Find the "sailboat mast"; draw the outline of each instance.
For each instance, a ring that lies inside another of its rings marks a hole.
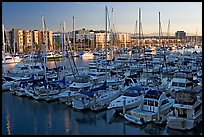
[[[73,15],[73,45],[74,51],[76,51],[75,42],[75,27],[74,29],[75,25],[75,20]]]
[[[42,33],[43,31],[42,35],[43,33],[42,39],[44,50],[43,49],[44,57],[44,71],[45,79],[47,82],[46,71],[46,50],[47,46],[46,48],[46,43],[44,39],[45,33],[44,35],[45,27],[44,29],[45,25],[44,22],[45,24],[44,20],[44,16],[42,16]]]
[[[160,29],[161,25],[160,20],[160,11],[159,13],[159,46],[161,46],[160,43],[161,45],[160,34]]]
[[[167,38],[167,43],[169,47],[169,43],[170,31],[170,19],[168,23]]]
[[[111,30],[111,43],[110,50],[111,54],[110,52],[111,63],[112,62],[113,54],[113,36],[114,38],[113,33],[113,7],[111,11],[112,11],[112,17]]]
[[[107,5],[105,8],[105,50],[107,56]],[[106,58],[107,60],[107,57]]]
[[[141,32],[141,9],[139,9],[139,26],[138,24],[139,28],[139,30],[138,34],[139,32],[138,37],[138,42],[139,56],[139,64],[140,62],[140,51],[141,47],[140,46]]]
[[[33,53],[33,34],[31,29],[31,56],[32,68],[34,66]],[[33,71],[33,75],[34,73],[34,69],[32,69]]]
[[[6,62],[5,55],[6,57],[5,52],[5,42],[4,29],[4,24],[2,24],[2,29],[3,33],[2,37],[3,35],[3,43],[4,57],[4,74],[6,74]]]
[[[61,40],[63,41],[61,43],[63,44],[61,45],[62,47],[61,48],[62,49],[62,68],[63,68],[63,70],[64,70],[64,59],[63,59],[64,58],[64,28],[63,28],[63,25],[61,24],[61,28],[62,30],[61,30],[62,32],[61,32]],[[63,71],[64,72],[64,71]]]
[[[108,11],[107,6],[105,6],[105,49],[106,59],[106,63],[107,61],[107,9]],[[107,63],[106,65],[106,80],[107,78]]]
[[[138,45],[140,49],[140,45],[141,33],[141,9],[139,9],[139,34]]]
[[[64,20],[64,24],[63,31],[64,29],[63,34],[64,41],[62,51],[63,49],[62,54],[63,59],[62,57],[63,61],[63,76],[65,76],[65,53],[64,55],[65,49],[66,38],[65,36],[66,30],[65,25],[66,25]]]

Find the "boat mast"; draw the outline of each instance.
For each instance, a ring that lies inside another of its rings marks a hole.
[[[112,13],[112,18],[111,31],[111,43],[110,50],[111,54],[110,52],[111,65],[112,64],[113,52],[113,48],[112,50],[113,46],[112,48],[113,44],[113,36],[114,38],[113,33],[113,8],[111,8],[112,10],[111,9]]]
[[[132,64],[132,57],[134,44],[134,42],[133,40],[131,47],[132,45],[131,52],[130,63],[130,67]],[[133,36],[136,40],[137,27],[137,19],[136,21],[135,28],[133,34]]]
[[[45,41],[44,42],[44,38],[45,34],[44,35],[45,27],[44,29],[45,25],[44,16],[42,16],[42,33],[43,31],[42,41],[44,49],[43,51],[44,55],[44,69],[45,81],[47,81],[46,70],[46,49],[47,49],[46,45],[47,45]]]
[[[73,47],[74,51],[76,51],[75,42],[75,29],[74,26],[75,28],[75,24],[74,15],[73,17]]]
[[[159,13],[159,47],[161,47],[161,26],[160,15],[160,11]],[[160,54],[160,63],[162,61],[161,58],[161,51]],[[164,46],[162,47],[163,49],[163,54],[164,52]]]
[[[64,24],[63,31],[64,29],[63,33],[63,37],[64,41],[62,47],[62,55],[63,59],[62,57],[63,61],[63,76],[65,76],[65,62],[64,64],[65,60],[65,54],[64,53],[65,49],[64,51],[65,47],[64,46],[66,41],[65,34],[66,33],[65,30],[66,32],[65,27],[65,22],[64,20]]]
[[[160,11],[159,13],[159,48],[161,46],[160,43],[161,45],[160,34],[160,29],[161,25],[160,20]]]
[[[170,31],[170,19],[168,23],[167,38],[167,43],[169,47],[169,43]]]
[[[34,66],[33,53],[33,34],[31,29],[31,57],[32,67]],[[32,68],[33,71],[33,75],[34,73],[34,68]]]
[[[139,34],[138,40],[139,54],[139,63],[140,61],[140,49],[141,49],[140,45],[141,31],[141,9],[139,9],[139,30],[138,34],[139,32],[138,36]]]
[[[106,60],[106,64],[107,62],[107,12],[108,10],[106,5],[105,7],[105,46]],[[106,66],[106,80],[108,76],[107,75],[107,63]]]
[[[6,74],[6,61],[5,48],[5,42],[4,29],[4,24],[2,24],[2,29],[3,33],[2,37],[3,35],[3,43],[4,57],[4,74]]]

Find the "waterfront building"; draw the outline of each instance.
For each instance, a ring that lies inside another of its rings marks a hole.
[[[98,32],[100,33],[96,33],[95,36],[96,49],[105,49],[105,45],[106,33],[104,32],[105,33],[102,32]],[[107,33],[107,46],[110,47],[111,34],[109,33]]]
[[[121,48],[125,48],[130,47],[131,39],[131,34],[122,32],[123,33],[118,33],[118,39],[120,43]]]
[[[18,42],[17,40],[19,48],[19,52],[24,52],[24,44],[22,43],[24,43],[23,39],[24,41],[23,36],[23,30],[18,30]]]
[[[38,45],[39,45],[40,41],[40,31],[38,30],[33,30],[33,43],[34,43]]]
[[[38,50],[41,51],[43,50],[42,45],[42,34],[43,34],[41,30],[28,30],[16,29],[6,30],[5,28],[5,35],[6,51],[9,52],[15,53],[22,52],[27,52],[31,50],[31,31],[32,33],[32,38],[34,46],[33,45],[34,50]],[[75,34],[75,45],[74,45],[76,50],[88,50],[101,49],[105,49],[105,36],[106,34],[104,30],[87,30],[84,28],[80,29],[82,30],[76,30],[74,34]],[[192,36],[186,36],[186,32],[182,31],[177,31],[176,33],[175,31],[175,36],[162,36],[161,38],[161,42],[162,46],[183,46],[187,44],[194,45],[198,45],[198,46],[202,45],[202,36],[190,35]],[[111,32],[107,32],[107,48],[110,48],[111,42],[111,40],[113,40],[112,47],[114,49],[126,48],[130,48],[133,46],[138,46],[138,40],[139,40],[138,36],[133,35],[133,34],[122,32],[114,32],[113,35],[113,39]],[[61,43],[62,41],[61,32],[57,32],[45,31],[44,39],[47,43],[48,50],[61,50]],[[154,46],[157,47],[159,42],[159,38],[156,34],[154,35],[147,35],[143,36],[140,40],[140,45],[143,47],[150,47]],[[70,47],[71,45],[72,47],[73,39],[73,31],[65,33],[65,38],[67,42],[69,38]]]
[[[53,41],[52,32],[51,31],[47,31],[47,37],[48,41],[47,45],[48,43],[48,48],[49,50],[53,50]]]
[[[11,31],[6,29],[5,30],[5,36],[4,34],[5,38],[5,50],[6,52],[10,52],[11,36]],[[2,34],[2,36],[3,36],[3,35]]]
[[[178,39],[185,40],[186,38],[186,32],[182,31],[178,31],[175,33],[175,37]]]
[[[53,32],[52,38],[53,40],[53,49],[57,49],[60,50],[61,48],[60,49],[62,41],[61,32]]]
[[[32,33],[31,35],[32,31],[30,30],[24,30],[23,33],[23,52],[29,52],[27,51],[32,52],[31,50],[32,42],[31,44],[32,39],[31,41]]]

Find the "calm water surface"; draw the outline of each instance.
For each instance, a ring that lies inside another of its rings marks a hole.
[[[123,118],[115,114],[114,110],[106,110],[98,112],[93,112],[90,110],[82,111],[76,110],[64,104],[58,103],[59,102],[48,103],[44,101],[38,101],[28,98],[24,97],[24,98],[13,95],[8,92],[2,92],[2,134],[5,135],[200,135],[202,132],[202,124],[198,125],[198,127],[193,130],[187,131],[180,131],[168,129],[165,125],[163,126],[157,126],[153,124],[148,124],[144,126],[139,126],[134,124],[127,121]],[[78,67],[87,66],[90,60],[83,60],[79,58],[75,60]],[[54,67],[55,63],[51,62],[47,62],[49,67]],[[16,65],[8,65],[7,68],[11,69]]]
[[[64,104],[58,103],[59,102],[48,103],[44,101],[39,101],[27,98],[24,98],[13,95],[8,92],[2,92],[2,134],[5,135],[95,135],[156,135],[173,135],[177,134],[184,135],[200,135],[202,132],[202,126],[201,124],[193,130],[186,132],[171,130],[167,129],[165,125],[160,127],[153,124],[148,124],[144,126],[138,126],[125,120],[125,119],[115,114],[114,110],[106,110],[98,112],[93,112],[90,110],[82,111],[76,110]]]

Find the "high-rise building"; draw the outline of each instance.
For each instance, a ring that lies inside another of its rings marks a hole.
[[[178,39],[179,39],[183,40],[186,39],[186,32],[182,31],[178,31],[175,33],[175,37]]]

